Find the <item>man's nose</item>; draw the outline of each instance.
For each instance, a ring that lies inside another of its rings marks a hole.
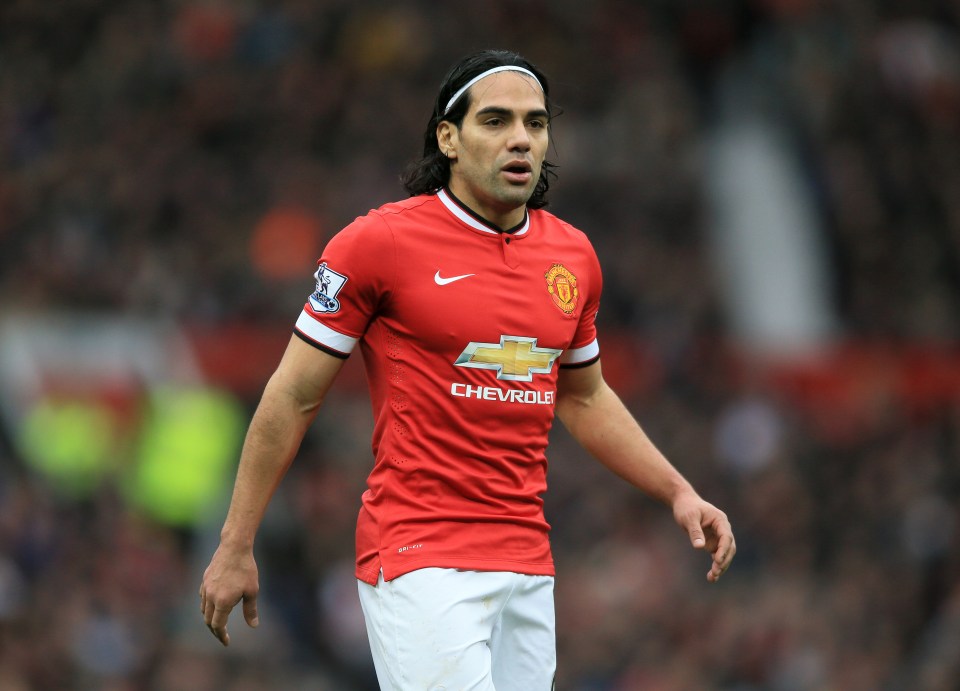
[[[521,151],[525,152],[530,150],[531,146],[531,140],[525,124],[521,121],[513,125],[510,130],[508,142],[508,149],[512,151]]]

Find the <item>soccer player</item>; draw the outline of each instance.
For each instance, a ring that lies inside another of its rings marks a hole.
[[[601,291],[601,270],[586,235],[544,210],[551,172],[545,160],[552,116],[548,81],[539,69],[514,52],[485,51],[463,58],[445,77],[426,131],[424,155],[403,177],[410,198],[374,210],[350,224],[330,241],[318,263],[315,292],[306,301],[285,354],[266,387],[247,434],[220,543],[203,577],[199,603],[207,626],[225,646],[229,611],[242,600],[246,623],[257,626],[258,573],[253,554],[254,537],[268,503],[343,362],[360,345],[374,409],[373,464],[356,529],[356,576],[379,683],[386,690],[458,688],[534,691],[551,689],[555,670],[554,569],[541,497],[547,486],[545,450],[554,414],[591,455],[640,490],[668,505],[693,546],[713,556],[707,579],[714,582],[727,570],[736,548],[726,514],[706,501],[660,453],[603,378],[595,322]]]

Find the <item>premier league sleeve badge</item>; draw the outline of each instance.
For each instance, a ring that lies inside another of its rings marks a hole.
[[[336,296],[348,279],[343,275],[330,269],[324,261],[319,266],[314,275],[316,282],[316,288],[313,294],[309,297],[309,301],[314,311],[318,313],[333,313],[339,311],[340,303]]]

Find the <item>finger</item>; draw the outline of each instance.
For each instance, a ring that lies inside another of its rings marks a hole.
[[[714,561],[725,570],[730,564],[736,552],[736,546],[732,535],[728,534],[724,534],[720,538],[717,549],[714,553]]]
[[[729,567],[731,563],[736,550],[732,535],[726,534],[720,537],[719,545],[713,556],[713,563],[707,577],[709,581],[716,582],[726,571]]]
[[[721,544],[725,535],[728,539],[732,538],[732,532],[729,523],[722,515],[719,517],[712,516],[704,518],[703,527],[705,538],[705,547],[707,551],[714,555],[721,549]]]
[[[229,645],[230,638],[227,632],[227,623],[232,607],[214,608],[212,619],[208,625],[211,631],[221,642],[225,646]]]
[[[692,546],[697,549],[701,549],[705,547],[707,543],[702,527],[698,521],[691,520],[686,527]]]
[[[230,637],[226,630],[226,626],[220,629],[216,629],[212,626],[208,626],[208,628],[215,637],[220,641],[223,646],[229,646]]]
[[[205,598],[204,602],[204,606],[203,615],[204,621],[208,628],[211,626],[214,613],[214,607],[213,603],[209,598]]]
[[[257,595],[248,595],[243,598],[243,609],[244,617],[248,625],[252,627],[256,627],[259,625],[259,621],[257,607]]]
[[[724,563],[714,562],[711,566],[711,568],[707,575],[707,579],[712,582],[716,582],[727,570],[729,567],[729,562]]]
[[[730,563],[725,564],[715,559],[707,575],[708,582],[716,582],[724,574]]]
[[[215,606],[212,600],[208,598],[205,599],[204,617],[204,621],[207,627],[215,637],[216,637],[223,642],[223,636],[226,632],[225,620],[220,626],[221,631],[216,630],[214,624],[214,620],[217,614]]]

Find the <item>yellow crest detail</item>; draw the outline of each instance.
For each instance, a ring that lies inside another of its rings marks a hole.
[[[545,274],[547,289],[557,307],[566,314],[570,314],[576,309],[580,291],[577,287],[577,278],[565,267],[561,264],[554,264]]]

